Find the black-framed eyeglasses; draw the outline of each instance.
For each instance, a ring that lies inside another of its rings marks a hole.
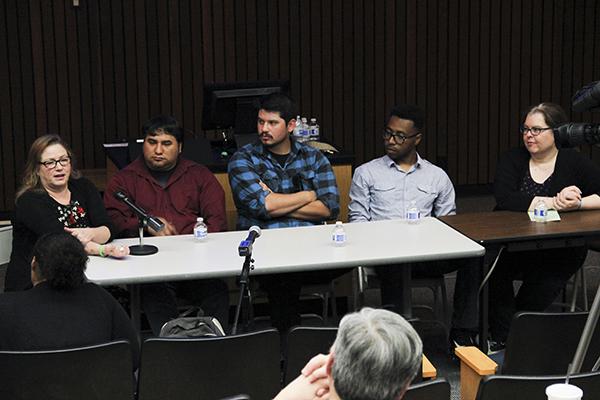
[[[48,169],[52,169],[56,168],[57,164],[59,164],[64,167],[70,164],[71,160],[71,158],[67,156],[58,160],[53,159],[45,161],[40,162],[38,163],[44,166],[44,167]]]
[[[403,144],[407,139],[410,139],[415,137],[421,133],[418,132],[412,135],[407,135],[403,132],[399,131],[395,131],[387,127],[385,127],[382,132],[382,137],[384,140],[388,140],[393,137],[395,141],[399,144]]]
[[[520,126],[520,131],[522,135],[526,135],[530,131],[533,136],[537,136],[539,135],[543,132],[547,130],[551,130],[553,128],[549,127],[533,127],[529,128],[523,125]]]

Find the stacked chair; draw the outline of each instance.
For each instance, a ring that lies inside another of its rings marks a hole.
[[[501,368],[475,347],[460,347],[456,349],[456,354],[461,361],[461,392],[463,400],[470,400],[474,399],[487,400],[499,398],[515,400],[523,399],[532,400],[539,398],[545,400],[544,390],[538,388],[560,381],[564,382],[566,373],[575,353],[588,313],[548,313],[522,312],[516,314],[512,323]],[[584,396],[591,398],[600,398],[600,375],[592,373],[571,377],[571,383],[580,382],[584,391]],[[595,332],[581,370],[590,372],[600,353],[600,332]],[[504,393],[504,397],[494,397],[496,393]],[[523,391],[518,395],[510,395],[518,392],[520,386]]]

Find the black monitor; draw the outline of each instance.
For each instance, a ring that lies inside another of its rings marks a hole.
[[[256,133],[256,122],[258,107],[258,100],[265,95],[278,92],[288,93],[289,87],[289,81],[250,81],[246,82],[205,84],[204,89],[204,100],[202,126],[203,130],[227,130],[233,128],[236,134]]]

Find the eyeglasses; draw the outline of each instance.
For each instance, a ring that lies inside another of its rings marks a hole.
[[[52,169],[56,168],[57,164],[59,164],[64,167],[70,164],[71,159],[69,158],[71,157],[66,157],[58,160],[53,159],[45,161],[40,162],[38,163],[44,166],[44,167],[48,169]]]
[[[408,136],[404,133],[399,131],[395,131],[387,127],[383,129],[382,133],[382,137],[384,140],[388,140],[393,137],[395,141],[399,144],[403,144],[407,139],[413,138],[420,134],[421,133],[416,133],[412,135]]]
[[[533,127],[529,128],[523,125],[519,128],[522,135],[526,135],[530,131],[533,136],[537,136],[539,135],[543,132],[547,130],[551,130],[553,128],[547,127],[543,128],[539,127]]]

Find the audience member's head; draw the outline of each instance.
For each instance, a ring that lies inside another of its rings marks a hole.
[[[422,366],[422,343],[418,335],[411,325],[398,314],[382,309],[365,308],[358,312],[347,315],[342,319],[332,351],[333,357],[330,374],[336,391],[340,398],[344,400],[398,400]]]
[[[59,290],[71,290],[83,284],[85,280],[84,274],[88,257],[86,252],[81,242],[70,234],[66,233],[51,233],[42,236],[36,243],[33,250],[32,269],[32,281],[34,285],[42,282],[46,282],[53,288]]]

